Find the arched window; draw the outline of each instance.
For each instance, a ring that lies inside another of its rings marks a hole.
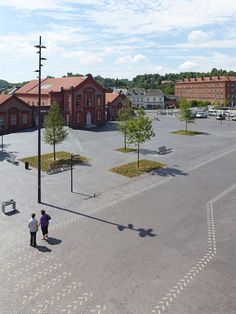
[[[4,115],[0,115],[0,129],[3,129],[5,126],[5,120]]]
[[[97,111],[97,120],[101,120],[101,111],[99,111],[101,110]]]
[[[23,112],[22,115],[22,124],[28,124],[29,122],[29,116],[28,112]]]
[[[76,95],[76,103],[75,101],[76,107],[81,107],[81,96],[80,95]]]
[[[65,103],[64,110],[69,110],[70,100],[70,99],[69,95],[65,95]]]
[[[76,115],[76,122],[79,123],[81,122],[81,114],[79,111]]]
[[[12,126],[16,126],[17,122],[17,119],[16,114],[12,113],[10,116],[10,125]]]

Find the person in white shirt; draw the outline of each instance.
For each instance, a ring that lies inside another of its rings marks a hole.
[[[30,244],[31,246],[35,246],[37,245],[36,240],[36,234],[38,230],[38,222],[36,218],[35,220],[35,213],[32,213],[31,217],[33,217],[29,220],[28,225],[30,232]]]

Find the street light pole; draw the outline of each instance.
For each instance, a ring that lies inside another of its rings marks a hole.
[[[76,158],[80,156],[79,154],[73,155],[72,153],[71,155],[70,161],[71,171],[71,193],[73,193],[73,158],[75,157]]]
[[[42,60],[46,60],[46,59],[41,57],[41,49],[46,47],[41,44],[41,36],[39,36],[39,44],[33,47],[40,49],[36,52],[39,54],[39,65],[38,70],[34,71],[39,73],[38,78],[38,203],[41,203],[41,67],[43,66],[41,63]]]

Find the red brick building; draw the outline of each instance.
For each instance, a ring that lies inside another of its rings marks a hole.
[[[88,127],[98,125],[103,125],[105,122],[105,95],[104,88],[94,80],[91,74],[86,75],[88,76],[82,77],[45,78],[47,79],[42,80],[41,87],[41,104],[42,108],[41,112],[43,116],[47,115],[50,105],[55,101],[59,106],[60,110],[64,117],[66,125],[75,129],[83,127]],[[17,96],[33,107],[36,126],[38,120],[37,116],[38,106],[38,80],[33,80],[28,83],[15,92]]]
[[[217,102],[223,104],[236,105],[236,77],[232,76],[217,76],[215,77],[210,77],[194,78],[184,79],[176,82],[175,87],[175,95],[180,97],[184,97],[190,100],[203,100],[211,102]]]
[[[122,103],[126,97],[125,95],[121,93],[117,93],[113,92],[114,93],[106,93],[105,95],[105,99],[107,114],[107,120],[116,120],[118,111],[122,107]]]
[[[0,94],[0,132],[3,132],[8,133],[17,131],[28,128],[33,127],[33,121],[32,117],[33,117],[32,107],[14,95],[6,95],[2,94],[1,96]]]

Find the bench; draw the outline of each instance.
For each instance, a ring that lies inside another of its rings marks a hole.
[[[159,146],[157,153],[161,155],[163,154],[167,154],[167,153],[171,152],[172,149],[170,148],[167,149],[166,146],[161,146],[160,148]]]
[[[9,200],[2,202],[2,211],[5,215],[5,207],[9,205],[12,205],[13,210],[15,211],[16,209],[16,202],[12,199],[10,200]]]
[[[71,169],[71,166],[67,164],[62,164],[64,165],[61,165],[57,167],[49,167],[51,168],[47,170],[46,173],[49,174],[49,175],[58,173]]]
[[[16,155],[12,154],[10,154],[9,157],[6,158],[7,161],[13,164],[18,164],[18,162],[16,160]]]

